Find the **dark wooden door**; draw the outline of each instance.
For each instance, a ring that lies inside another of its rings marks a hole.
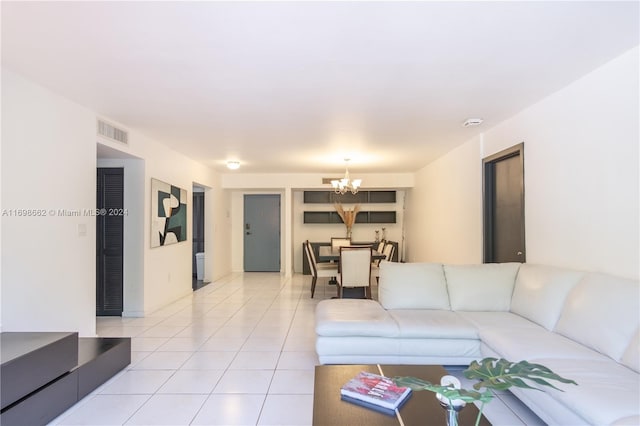
[[[205,251],[205,236],[204,232],[205,212],[205,207],[204,203],[205,199],[205,192],[193,192],[193,206],[192,213],[193,218],[192,239],[192,267],[193,277],[197,277],[196,253],[200,253]]]
[[[244,272],[280,272],[280,195],[258,194],[258,195],[244,195]]]
[[[500,262],[526,262],[525,239],[524,203],[524,144],[520,144],[498,153],[483,160],[484,180],[484,259],[485,263]]]
[[[124,170],[120,168],[98,168],[97,175],[97,202],[96,227],[96,316],[121,316],[123,309],[123,237],[124,203],[123,199],[124,183]]]

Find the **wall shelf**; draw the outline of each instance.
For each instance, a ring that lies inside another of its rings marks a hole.
[[[396,203],[396,191],[360,191],[355,194],[348,193],[344,194],[337,194],[332,191],[304,191],[304,203],[325,204],[332,204],[336,202],[343,203],[358,203],[362,204],[373,203]]]
[[[377,223],[381,224],[390,223],[396,223],[396,211],[359,211],[356,217],[356,223]],[[304,211],[303,223],[308,224],[342,224],[343,222],[339,215],[334,211]]]

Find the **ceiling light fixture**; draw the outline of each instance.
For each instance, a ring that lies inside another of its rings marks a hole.
[[[348,167],[348,163],[351,159],[345,159],[346,166],[344,178],[337,180],[332,180],[331,183],[334,189],[334,192],[338,194],[345,194],[348,190],[353,194],[357,193],[362,182],[362,179],[357,179],[351,180],[349,174]]]
[[[239,168],[240,166],[240,162],[238,161],[227,161],[227,168],[231,170],[235,170]]]

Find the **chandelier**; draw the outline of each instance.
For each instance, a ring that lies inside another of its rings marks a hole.
[[[331,184],[336,194],[344,194],[349,191],[353,194],[357,193],[361,184],[362,180],[358,179],[351,180],[349,174],[348,167],[348,163],[351,159],[345,159],[346,166],[344,178],[340,179],[332,180]]]

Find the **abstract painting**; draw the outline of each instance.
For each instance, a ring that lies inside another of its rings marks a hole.
[[[187,191],[178,187],[169,184],[153,178],[151,180],[151,208],[152,212],[151,247],[158,247],[185,241],[187,238]]]

